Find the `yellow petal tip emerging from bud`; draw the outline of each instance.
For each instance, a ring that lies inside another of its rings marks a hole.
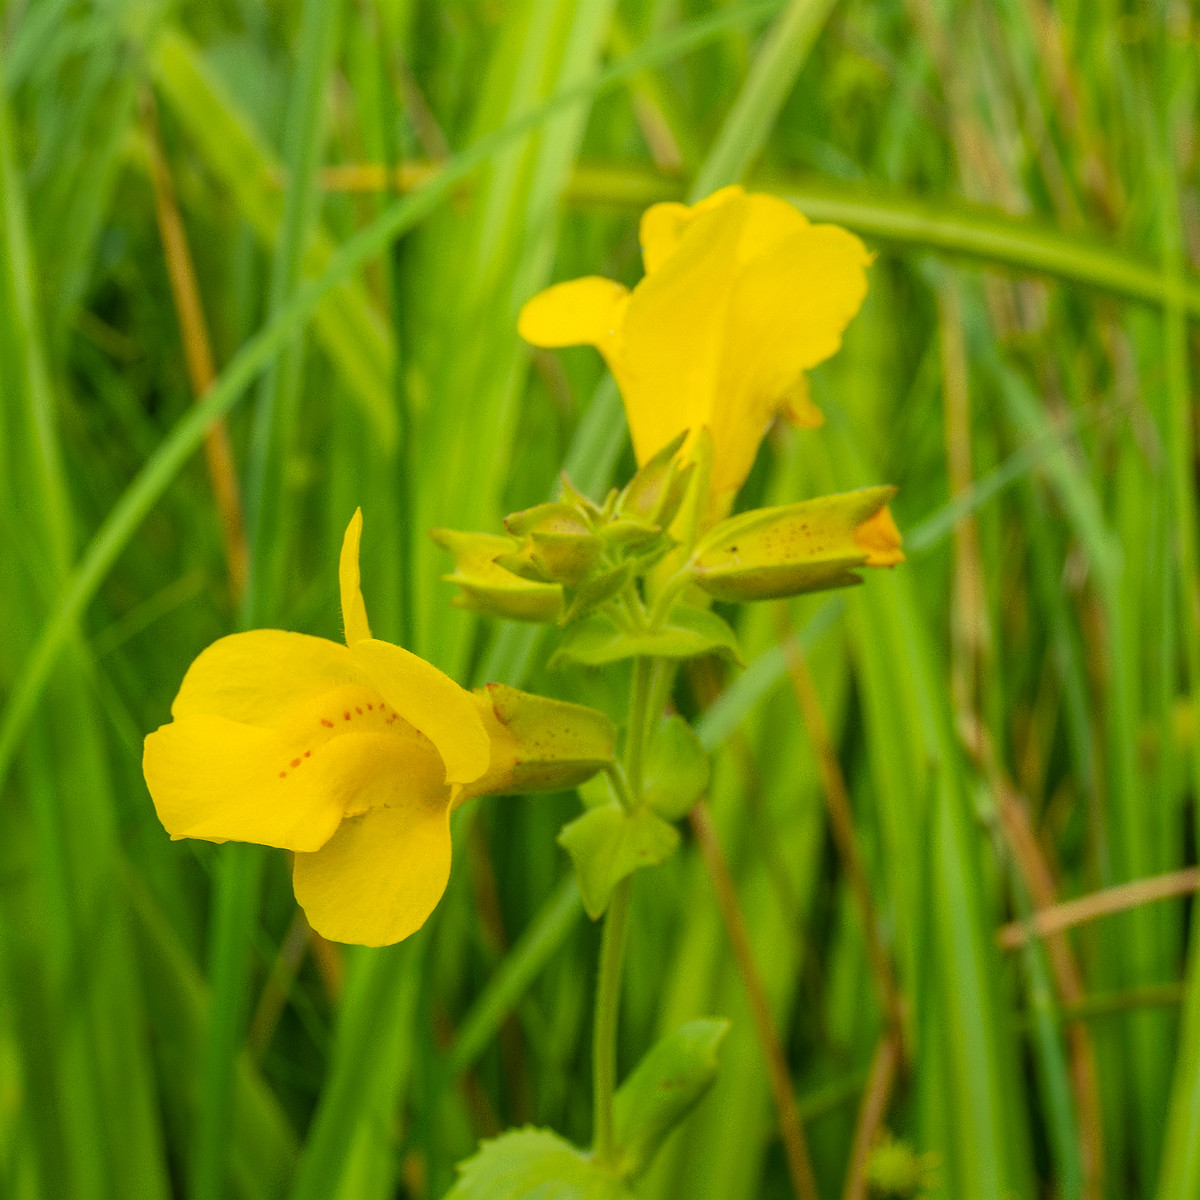
[[[884,507],[858,527],[854,534],[854,542],[868,554],[864,565],[871,567],[890,567],[906,561],[901,548],[902,538],[888,507]]]

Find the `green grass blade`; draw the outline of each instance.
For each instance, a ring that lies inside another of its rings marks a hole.
[[[502,1023],[577,923],[583,911],[574,875],[569,875],[546,901],[518,941],[497,967],[469,1012],[460,1023],[446,1061],[446,1071],[453,1076],[469,1068],[497,1034]]]
[[[833,10],[836,0],[791,0],[767,34],[740,91],[690,188],[691,200],[699,200],[721,187],[741,180],[764,146],[781,109],[807,59],[812,46]]]
[[[182,32],[168,27],[158,36],[153,48],[151,67],[156,86],[199,150],[207,167],[235,197],[240,209],[264,245],[272,247],[284,236],[284,169],[195,46]],[[395,356],[384,321],[360,283],[348,276],[338,279],[318,304],[314,318],[314,335],[335,364],[386,447],[396,438],[389,377]],[[324,275],[337,249],[329,233],[318,225],[293,250],[303,256],[303,275],[309,279]]]

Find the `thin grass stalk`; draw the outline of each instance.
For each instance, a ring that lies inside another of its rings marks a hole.
[[[176,201],[174,186],[159,131],[155,100],[149,88],[143,88],[141,95],[142,124],[147,144],[157,219],[194,399],[200,400],[214,383],[216,372],[205,316],[186,231]],[[219,419],[205,433],[204,449],[209,476],[220,519],[230,590],[235,608],[239,605],[245,585],[248,553],[237,477],[227,423]]]
[[[251,954],[249,932],[257,921],[259,884],[264,855],[260,847],[232,843],[221,856],[214,894],[215,913],[209,945],[208,966],[214,1000],[205,1042],[201,1097],[189,1175],[191,1196],[198,1200],[220,1200],[227,1189],[236,1061],[244,1039],[245,1002]]]
[[[1112,886],[1068,901],[1038,905],[1027,919],[1013,921],[1001,927],[997,934],[997,942],[1004,949],[1017,949],[1033,938],[1046,938],[1101,918],[1154,902],[1188,896],[1200,890],[1200,867],[1189,867],[1161,875]]]
[[[593,1035],[593,1152],[598,1162],[607,1166],[614,1165],[617,1148],[614,1143],[613,1102],[617,1080],[616,1044],[621,993],[621,977],[629,931],[633,878],[625,877],[614,889],[604,922],[598,976]]]
[[[881,1036],[872,1060],[856,1120],[850,1160],[842,1195],[843,1200],[867,1200],[868,1188],[867,1168],[876,1139],[886,1120],[899,1069],[903,1060],[903,1048],[898,1029],[891,1029]]]
[[[705,800],[701,800],[690,812],[689,821],[711,878],[738,969],[749,998],[758,1040],[764,1052],[772,1095],[779,1118],[781,1136],[793,1191],[798,1200],[820,1200],[803,1125],[800,1119],[786,1061],[754,957],[749,936],[737,897],[735,885],[717,838]]]
[[[1024,947],[1022,955],[1033,1027],[1032,1033],[1046,1114],[1047,1133],[1055,1163],[1055,1176],[1065,1200],[1080,1200],[1086,1194],[1099,1197],[1103,1194],[1095,1152],[1100,1148],[1089,1143],[1086,1130],[1077,1124],[1058,1021],[1058,1011],[1040,943],[1031,942]],[[1018,907],[1028,909],[1028,900],[1021,881],[1013,880]]]
[[[250,934],[254,926],[264,851],[257,847],[240,846],[223,856],[216,889],[216,917],[210,949],[210,970],[215,998],[191,1186],[196,1200],[216,1200],[225,1191],[227,1134],[233,1121],[232,1102],[235,1059],[245,1034],[243,996],[248,992]],[[255,411],[248,470],[247,508],[250,550],[240,616],[243,627],[259,624],[277,609],[279,573],[288,548],[282,468],[292,441],[300,385],[301,347],[293,341],[265,373]],[[326,79],[334,58],[341,5],[320,0],[307,0],[302,17],[299,58],[291,85],[285,135],[291,180],[272,268],[267,321],[276,316],[292,297],[299,282],[302,258],[315,212],[314,178],[321,150]]]
[[[324,113],[328,78],[335,59],[340,29],[342,3],[337,0],[305,0],[302,11],[299,55],[290,86],[285,132],[285,161],[289,183],[272,262],[266,320],[271,320],[285,307],[300,285],[304,257],[317,211],[316,179],[324,138]],[[260,624],[274,609],[290,542],[283,468],[294,442],[303,362],[302,330],[264,373],[255,407],[248,466],[247,507],[250,548],[250,579],[241,616],[245,627]]]
[[[1169,462],[1173,551],[1177,563],[1178,617],[1184,652],[1184,688],[1194,697],[1200,684],[1200,597],[1197,590],[1195,463],[1195,415],[1191,395],[1188,330],[1182,306],[1174,304],[1164,310],[1167,376],[1167,407],[1165,437]],[[1200,1044],[1200,931],[1194,919],[1187,963],[1187,996],[1183,1011],[1182,1044],[1173,1075],[1157,1192],[1158,1200],[1180,1200],[1200,1188],[1200,1066],[1197,1061]],[[1157,173],[1161,180],[1159,223],[1164,269],[1174,279],[1183,273],[1180,180],[1175,150],[1183,131],[1189,127],[1196,94],[1195,67],[1188,57],[1173,49],[1168,54],[1170,90],[1157,123],[1161,131]],[[1193,745],[1188,756],[1194,809],[1200,814],[1200,745]]]
[[[794,693],[814,751],[833,838],[862,924],[871,968],[890,1036],[896,1039],[903,1055],[904,1004],[896,983],[894,967],[879,935],[878,920],[869,879],[860,853],[848,791],[819,696],[784,603],[777,603],[774,609],[780,644],[783,648]]]
[[[837,0],[789,0],[788,4],[767,33],[735,101],[690,188],[692,202],[703,198],[720,187],[740,180],[763,149],[779,113],[806,61],[814,43],[834,8]]]

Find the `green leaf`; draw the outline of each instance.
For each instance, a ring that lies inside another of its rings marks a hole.
[[[637,869],[661,863],[674,852],[679,842],[678,831],[645,806],[631,813],[613,804],[590,810],[562,829],[557,839],[573,860],[585,907],[592,920],[598,919],[608,907],[612,892],[617,883]]]
[[[715,1079],[718,1068],[717,1051],[730,1026],[726,1019],[701,1018],[687,1022],[659,1041],[642,1060],[618,1091],[614,1100],[614,1132],[618,1153],[618,1168],[623,1178],[636,1176],[649,1167],[656,1151],[666,1137],[703,1097]]]
[[[482,1143],[477,1154],[459,1165],[460,1176],[444,1200],[619,1200],[632,1200],[631,1194],[617,1178],[598,1167],[579,1149],[548,1130],[526,1128],[508,1132],[493,1140]]]
[[[579,785],[577,791],[586,809],[592,809],[619,803],[618,796],[611,779],[607,772],[601,772]]]
[[[567,630],[549,665],[553,668],[569,663],[597,666],[632,657],[690,658],[716,652],[740,664],[742,660],[735,633],[728,624],[711,612],[681,605],[672,611],[666,624],[657,631],[627,631],[620,628],[608,615],[598,613],[576,623]]]
[[[708,787],[710,768],[709,759],[695,732],[680,716],[672,716],[661,724],[654,734],[649,745],[645,770],[644,793],[646,802],[657,814],[670,821],[682,819]]]

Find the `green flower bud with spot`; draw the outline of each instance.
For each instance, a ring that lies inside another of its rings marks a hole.
[[[720,523],[704,537],[692,557],[691,568],[695,583],[716,599],[741,602],[782,597],[860,583],[857,567],[888,567],[904,561],[900,535],[886,505],[897,492],[893,487],[873,487],[789,505],[750,511]]]

